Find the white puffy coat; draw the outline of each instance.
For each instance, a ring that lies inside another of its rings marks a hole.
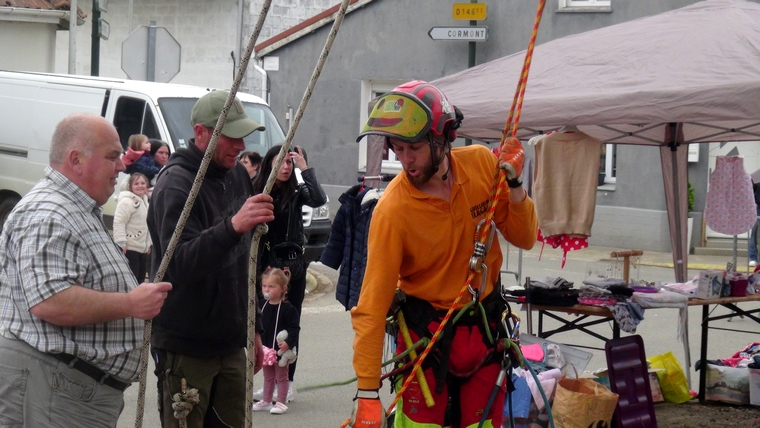
[[[147,196],[140,197],[130,191],[121,191],[118,198],[118,203],[115,211],[113,227],[114,239],[118,245],[122,247],[126,246],[128,250],[135,251],[141,253],[147,253],[152,244],[149,234],[147,224],[148,201]]]

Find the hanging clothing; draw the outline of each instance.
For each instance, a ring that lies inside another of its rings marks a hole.
[[[564,267],[568,251],[587,248],[595,211],[598,176],[598,168],[602,141],[579,131],[577,132],[557,132],[535,139],[535,157],[536,168],[533,189],[539,228],[538,240],[550,244],[553,248],[562,247],[563,254],[562,267]]]
[[[341,205],[332,224],[331,231],[328,242],[320,258],[320,262],[334,269],[340,268],[339,278],[336,287],[336,299],[348,310],[357,305],[364,276],[367,259],[367,242],[370,222],[374,208],[380,196],[378,189],[370,188],[363,188],[363,185],[355,185],[340,196],[339,201]]]
[[[707,226],[716,232],[728,235],[736,235],[744,233],[752,229],[756,221],[757,215],[751,178],[744,168],[742,156],[717,156],[716,161],[716,167],[710,178],[710,184],[707,194],[705,211],[704,215]]]

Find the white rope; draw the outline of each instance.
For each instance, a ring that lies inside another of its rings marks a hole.
[[[333,43],[347,10],[350,0],[342,0],[341,4],[332,27],[303,96],[280,152],[275,160],[272,170],[266,182],[263,193],[270,194],[280,168],[292,144],[293,138],[323,67]],[[266,225],[259,225],[255,229],[251,245],[250,255],[249,272],[248,338],[248,357],[246,375],[246,428],[252,428],[251,411],[253,400],[253,381],[255,360],[256,360],[254,343],[255,335],[256,293],[257,262],[259,242],[262,235],[266,233]]]
[[[227,117],[228,112],[234,100],[239,86],[246,69],[256,41],[263,25],[271,4],[271,0],[265,0],[260,13],[258,22],[250,39],[246,51],[243,56],[228,97],[221,112],[208,146],[205,152],[200,166],[174,232],[163,257],[155,278],[153,282],[160,282],[163,278],[170,262],[193,205],[198,194],[217,144],[218,139]],[[141,352],[138,399],[135,424],[135,428],[142,428],[143,421],[149,352],[149,343],[152,325],[152,320],[146,320],[144,331],[144,338]],[[184,425],[185,420],[180,420],[180,426]]]

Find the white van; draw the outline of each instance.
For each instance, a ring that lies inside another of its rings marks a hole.
[[[0,228],[14,206],[42,177],[49,160],[49,144],[55,126],[69,114],[81,112],[99,115],[112,122],[118,132],[122,145],[125,149],[130,135],[141,134],[168,142],[171,152],[186,145],[193,136],[193,128],[190,123],[190,112],[197,99],[213,89],[193,86],[73,75],[60,75],[43,73],[0,71],[0,117],[3,125],[0,134]],[[269,148],[284,141],[283,131],[268,106],[261,98],[245,93],[237,93],[249,118],[266,126],[266,131],[253,133],[245,139],[246,150],[257,151],[263,156]],[[318,229],[329,231],[329,218],[312,218],[311,208],[304,218],[305,225],[327,221]],[[115,198],[110,198],[104,209],[105,223],[110,226],[115,208]],[[327,240],[327,235],[308,237],[311,244],[323,247]],[[321,214],[324,210],[313,210]]]

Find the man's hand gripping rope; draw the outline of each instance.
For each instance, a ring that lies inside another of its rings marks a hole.
[[[499,168],[503,169],[506,173],[506,180],[509,187],[513,188],[519,187],[523,184],[520,178],[524,163],[524,150],[520,141],[515,137],[508,137],[501,145],[499,151]]]

